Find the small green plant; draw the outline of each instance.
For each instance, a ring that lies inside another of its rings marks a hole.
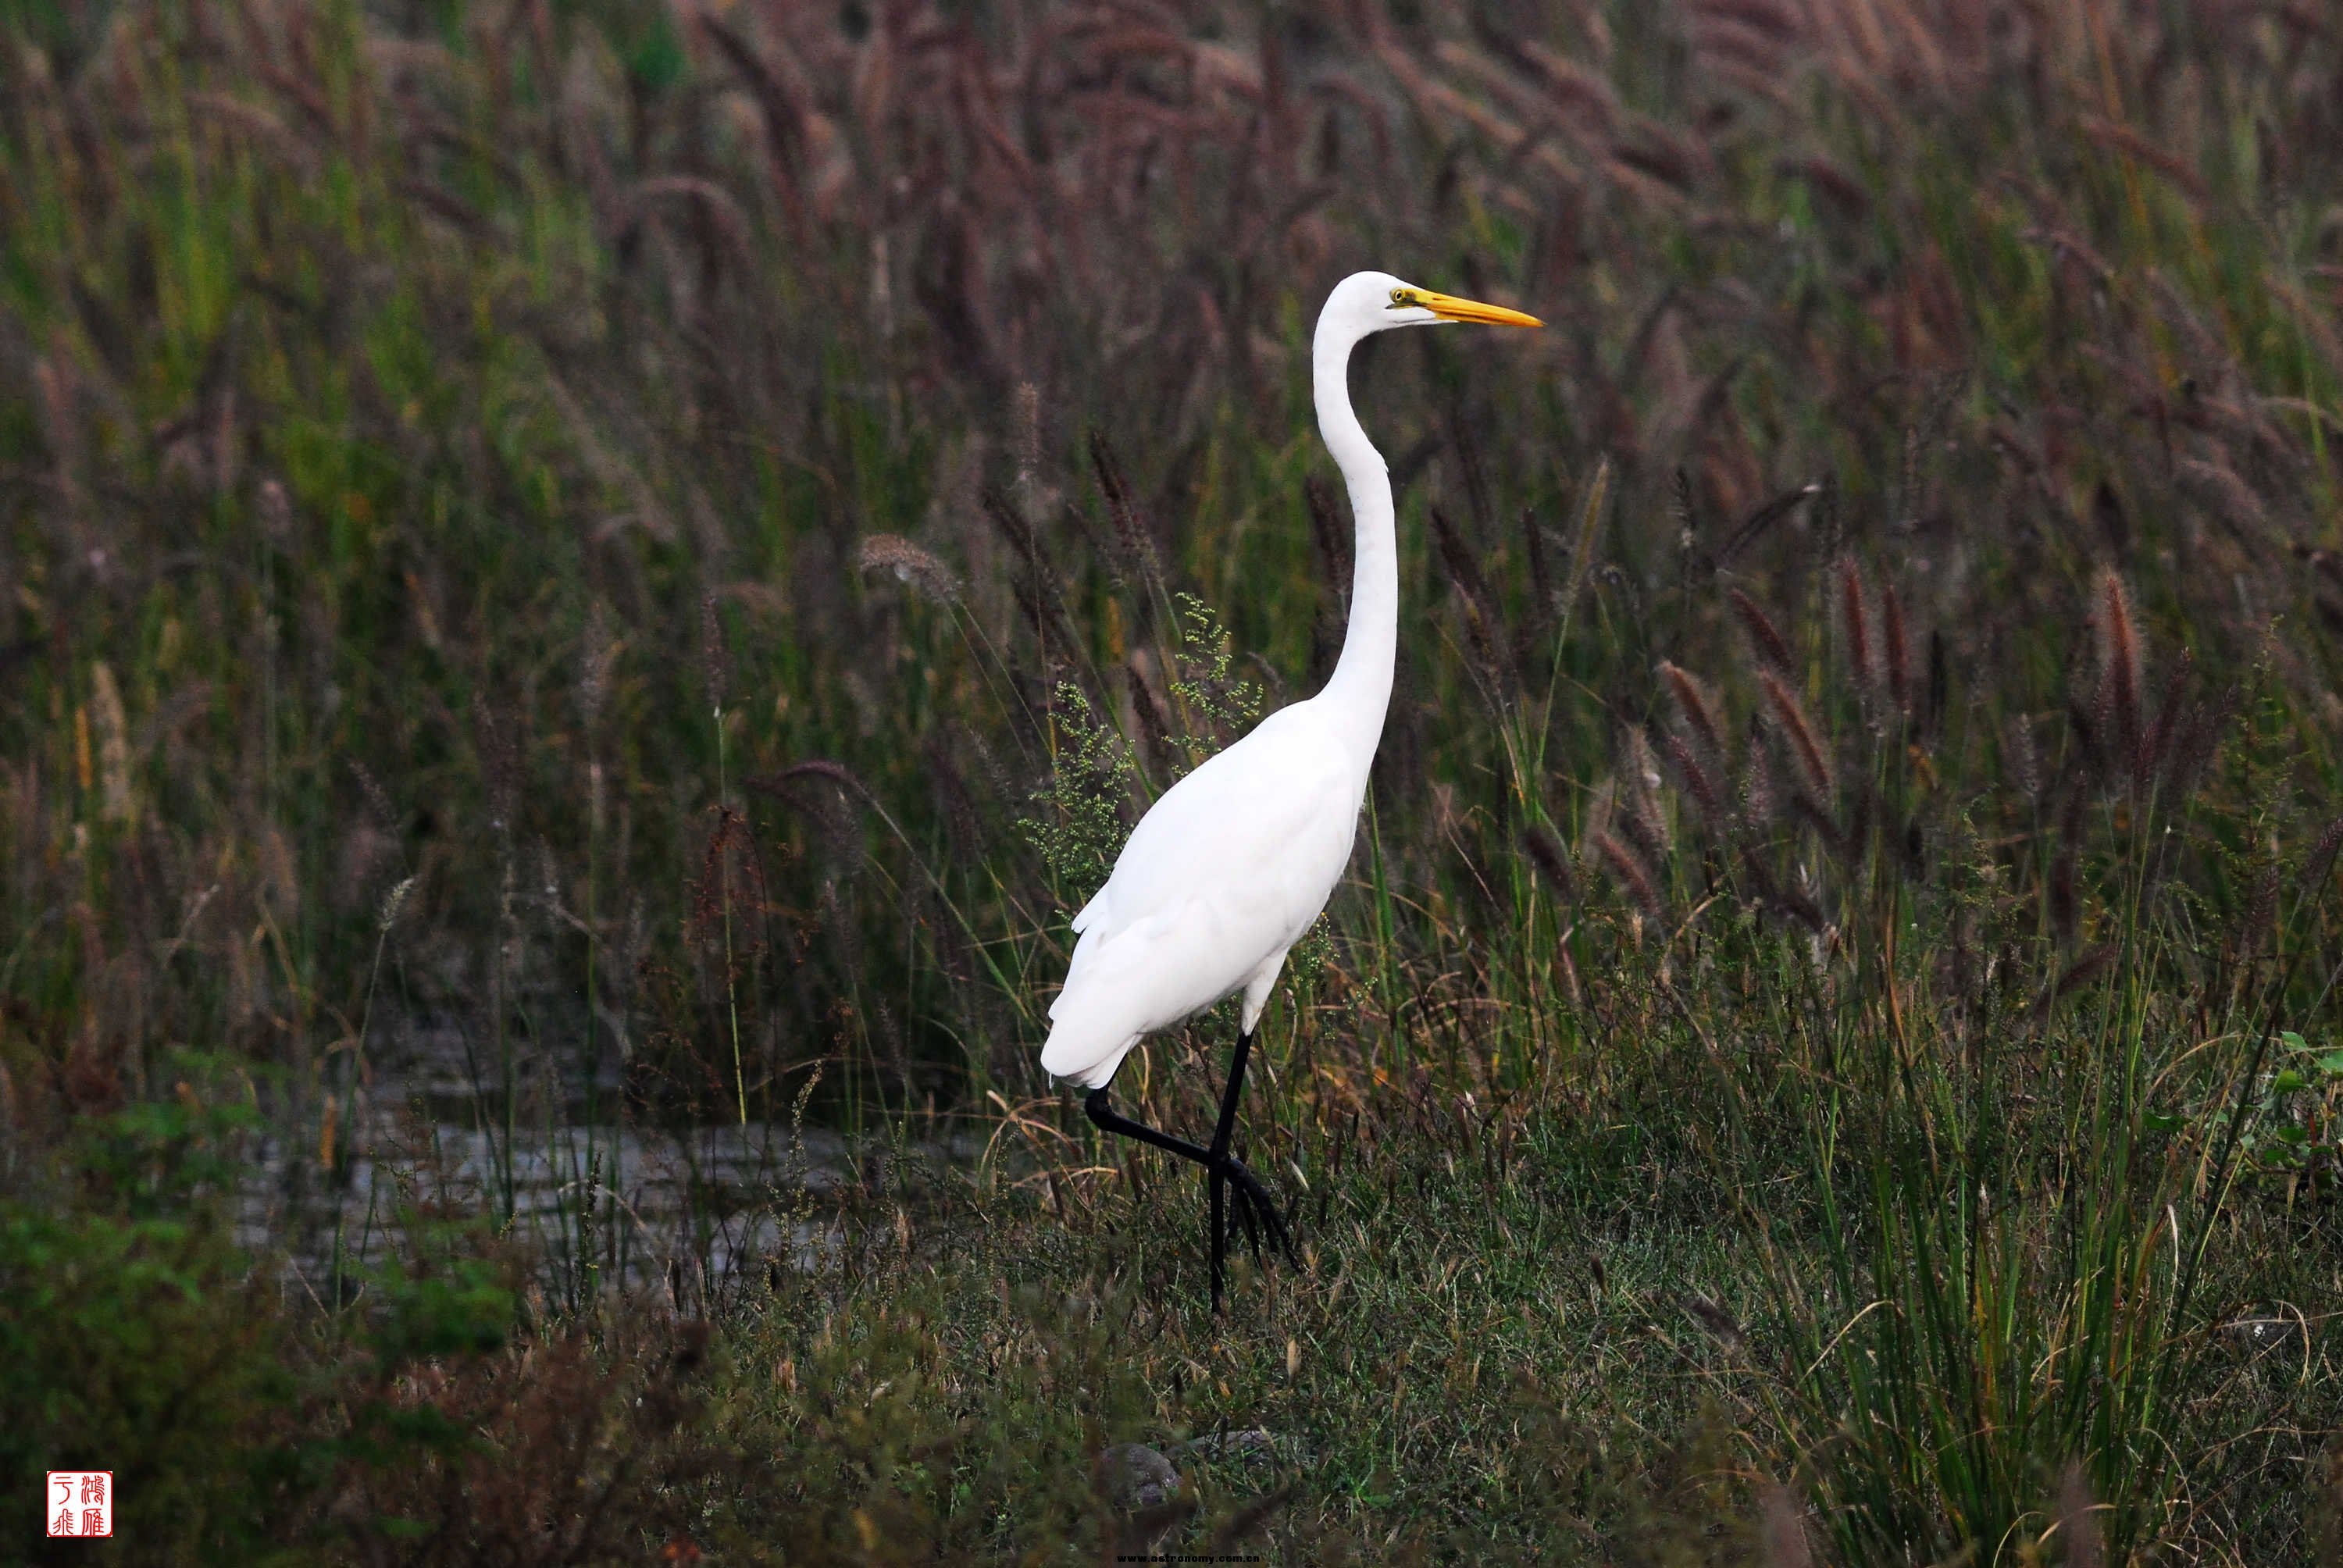
[[[1334,953],[1334,928],[1329,918],[1322,913],[1293,944],[1287,956],[1287,971],[1299,978],[1314,975],[1332,960]]]
[[[1177,594],[1179,643],[1175,658],[1176,673],[1168,684],[1172,695],[1182,705],[1186,726],[1172,738],[1193,769],[1231,741],[1260,716],[1264,696],[1261,683],[1232,675],[1232,640],[1213,608],[1198,596],[1184,592]]]
[[[227,1192],[257,1117],[239,1100],[202,1100],[191,1088],[173,1099],[92,1121],[70,1148],[72,1176],[0,1203],[0,1473],[20,1477],[59,1467],[116,1471],[118,1536],[165,1561],[266,1561],[266,1533],[280,1488],[313,1467],[317,1448],[272,1430],[296,1408],[303,1387],[278,1356],[285,1328],[274,1293],[254,1279],[227,1222]]]
[[[2343,1050],[2316,1046],[2296,1030],[2276,1031],[2276,1060],[2237,1105],[2226,1101],[2194,1118],[2183,1111],[2156,1112],[2149,1117],[2150,1127],[2158,1133],[2189,1136],[2206,1146],[2217,1146],[2235,1123],[2237,1153],[2246,1171],[2294,1181],[2315,1174],[2333,1175],[2343,1143],[2339,1143],[2335,1109],[2338,1093],[2343,1093]]]
[[[1078,897],[1086,897],[1102,883],[1129,830],[1123,813],[1134,767],[1126,743],[1095,711],[1087,695],[1071,682],[1059,683],[1050,719],[1057,744],[1048,784],[1031,797],[1044,813],[1018,820],[1019,832],[1039,851],[1051,874]]]

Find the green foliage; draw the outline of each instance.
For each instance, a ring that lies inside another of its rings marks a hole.
[[[646,1533],[671,1532],[729,1459],[690,1436],[708,1362],[704,1335],[660,1347],[614,1331],[605,1358],[573,1334],[533,1333],[526,1349],[507,1349],[519,1313],[508,1260],[497,1256],[476,1227],[412,1223],[405,1260],[371,1268],[345,1312],[317,1317],[298,1311],[276,1276],[233,1243],[220,1175],[249,1154],[250,1108],[198,1100],[191,1090],[175,1101],[91,1120],[54,1160],[54,1181],[0,1201],[0,1395],[12,1418],[0,1428],[0,1469],[18,1477],[63,1467],[115,1472],[117,1539],[135,1560],[172,1563],[530,1562],[548,1552],[576,1562],[634,1561]]]
[[[2190,1116],[2186,1111],[2150,1118],[2156,1131],[2194,1132],[2211,1140],[2235,1128],[2238,1155],[2259,1175],[2283,1179],[2290,1189],[2305,1178],[2333,1181],[2343,1152],[2343,1138],[2338,1138],[2334,1109],[2343,1091],[2343,1051],[2316,1045],[2293,1030],[2278,1030],[2268,1071],[2255,1083],[2245,1085],[2240,1103],[2208,1106]]]
[[[336,1334],[304,1329],[232,1234],[233,1177],[250,1157],[256,1118],[247,1102],[204,1099],[184,1081],[176,1098],[89,1119],[52,1159],[52,1177],[0,1203],[0,1293],[12,1306],[0,1319],[0,1396],[16,1418],[0,1429],[0,1460],[12,1474],[76,1466],[116,1473],[117,1535],[157,1561],[239,1563],[280,1560],[319,1490],[352,1463],[399,1469],[424,1456],[459,1452],[472,1440],[432,1405],[393,1397],[394,1387],[420,1364],[494,1350],[513,1320],[515,1298],[483,1258],[455,1256],[441,1269],[383,1266],[374,1271],[358,1324],[371,1361],[345,1361]],[[187,1057],[180,1064],[216,1091],[226,1084],[213,1063]]]
[[[1175,738],[1190,769],[1199,764],[1244,731],[1260,717],[1264,696],[1261,684],[1232,675],[1232,638],[1212,607],[1195,595],[1183,592],[1176,596],[1180,610],[1177,673],[1168,683],[1172,694],[1182,707],[1186,721],[1185,731]]]
[[[1077,904],[1102,885],[1129,830],[1123,813],[1133,767],[1127,745],[1094,710],[1082,690],[1069,682],[1058,685],[1050,719],[1057,742],[1048,784],[1031,797],[1047,815],[1019,819],[1018,831],[1032,845]]]
[[[248,1117],[234,1108],[171,1101],[131,1111],[93,1128],[81,1150],[95,1189],[87,1201],[53,1191],[0,1201],[0,1473],[21,1478],[55,1468],[110,1469],[116,1473],[116,1534],[156,1561],[274,1561],[264,1528],[289,1488],[312,1476],[317,1451],[271,1432],[273,1419],[297,1401],[301,1382],[279,1359],[285,1326],[232,1239],[216,1190],[206,1197]]]
[[[1049,783],[1031,797],[1045,814],[1020,819],[1016,828],[1077,904],[1102,884],[1130,829],[1125,811],[1138,771],[1129,743],[1096,710],[1081,687],[1061,681],[1053,689],[1050,720],[1053,743]],[[1212,608],[1193,594],[1179,593],[1179,638],[1167,689],[1178,705],[1178,718],[1166,739],[1184,763],[1175,765],[1175,777],[1206,759],[1244,732],[1260,717],[1264,695],[1261,684],[1232,674],[1232,642]]]
[[[739,1331],[743,1363],[773,1368],[728,1416],[740,1442],[775,1448],[784,1489],[728,1520],[771,1510],[791,1558],[860,1560],[1087,1560],[1103,1552],[1249,1553],[1312,1562],[1530,1555],[1539,1561],[1670,1564],[1758,1563],[1748,1488],[1731,1481],[1733,1434],[1721,1411],[1690,1401],[1668,1402],[1680,1428],[1656,1445],[1604,1426],[1577,1360],[1648,1305],[1622,1303],[1595,1319],[1530,1309],[1532,1276],[1468,1245],[1443,1246],[1386,1207],[1381,1216],[1398,1251],[1325,1241],[1338,1277],[1278,1283],[1279,1312],[1220,1322],[1148,1284],[1145,1257],[1183,1222],[1102,1195],[1118,1228],[1068,1248],[1049,1209],[1008,1196],[987,1204],[983,1220],[901,1248],[877,1235],[852,1268],[790,1281]],[[1101,1455],[1124,1442],[1153,1446],[1182,1476],[1178,1498],[1152,1510],[1118,1504]],[[1574,1220],[1508,1183],[1492,1217],[1555,1235]],[[1365,1215],[1366,1187],[1343,1186],[1334,1213]],[[1621,1288],[1634,1289],[1640,1270],[1623,1260]]]

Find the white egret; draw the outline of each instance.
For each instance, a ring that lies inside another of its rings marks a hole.
[[[1312,354],[1314,401],[1322,436],[1344,477],[1353,509],[1356,544],[1349,625],[1336,669],[1316,697],[1285,707],[1168,789],[1136,826],[1103,887],[1071,920],[1078,939],[1041,1060],[1046,1072],[1087,1086],[1086,1114],[1104,1131],[1137,1139],[1206,1167],[1209,1191],[1212,1303],[1222,1299],[1228,1187],[1257,1252],[1255,1215],[1290,1255],[1291,1241],[1266,1189],[1229,1148],[1254,1031],[1289,950],[1319,915],[1348,862],[1393,685],[1400,608],[1394,508],[1385,464],[1354,415],[1345,377],[1353,346],[1376,331],[1453,321],[1538,327],[1543,323],[1517,311],[1439,294],[1372,270],[1349,276],[1332,289],[1317,322]],[[1211,1144],[1202,1147],[1131,1121],[1111,1109],[1108,1084],[1140,1040],[1242,990],[1242,1025]]]

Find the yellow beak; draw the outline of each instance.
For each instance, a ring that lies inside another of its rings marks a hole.
[[[1544,324],[1538,318],[1509,308],[1422,289],[1417,292],[1415,303],[1432,311],[1443,321],[1463,322],[1540,328]]]

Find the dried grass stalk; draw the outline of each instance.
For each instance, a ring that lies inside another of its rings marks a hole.
[[[1813,1559],[1805,1528],[1805,1512],[1790,1489],[1778,1483],[1765,1487],[1762,1495],[1765,1568],[1812,1568]]]
[[[1852,556],[1842,556],[1837,565],[1841,618],[1846,642],[1847,658],[1860,694],[1867,699],[1879,689],[1878,662],[1872,637],[1865,587],[1858,564]]]
[[[1913,699],[1908,632],[1900,598],[1892,581],[1883,584],[1883,636],[1886,681],[1890,699],[1900,713],[1909,716]]]
[[[1558,900],[1567,902],[1575,901],[1578,893],[1569,855],[1557,837],[1544,827],[1533,827],[1523,833],[1523,843],[1532,860],[1551,884]]]
[[[1612,470],[1607,455],[1599,463],[1581,505],[1567,579],[1564,587],[1562,605],[1563,630],[1566,636],[1571,616],[1591,572],[1595,541],[1611,483]]]
[[[1137,508],[1121,464],[1102,432],[1091,431],[1089,445],[1093,469],[1113,528],[1114,536],[1130,568],[1152,588],[1157,585],[1159,574],[1153,542]]]
[[[2144,789],[2168,767],[2177,739],[2187,683],[2193,668],[2193,653],[2184,646],[2170,672],[2153,724],[2135,752],[2134,769],[2136,784]]]
[[[131,786],[128,730],[126,713],[115,676],[106,661],[100,660],[93,666],[91,709],[96,731],[96,777],[100,791],[101,819],[115,826],[129,826],[136,818],[136,803]]]
[[[1609,831],[1598,830],[1591,834],[1588,841],[1627,896],[1656,923],[1664,924],[1664,909],[1652,873],[1636,855]]]
[[[2102,680],[2099,708],[2105,718],[2107,736],[2117,756],[2136,757],[2141,739],[2141,652],[2132,608],[2120,578],[2111,570],[2103,574],[2099,586],[2099,613],[2097,618]]]
[[[937,557],[898,534],[879,534],[867,537],[858,549],[857,567],[867,578],[891,573],[898,581],[910,587],[920,598],[936,604],[958,603],[960,588],[958,578]]]
[[[2104,1549],[2096,1505],[2080,1462],[2070,1462],[2065,1471],[2058,1494],[2056,1533],[2064,1538],[2064,1562],[2067,1568],[2101,1568]]]
[[[1832,770],[1821,742],[1797,699],[1777,674],[1769,669],[1760,671],[1760,679],[1778,729],[1797,766],[1801,784],[1809,798],[1818,805],[1825,804],[1832,799]]]
[[[1713,701],[1695,677],[1671,661],[1663,661],[1659,668],[1681,719],[1711,758],[1721,759],[1726,755],[1720,725]]]
[[[1792,667],[1792,656],[1786,641],[1760,607],[1741,589],[1729,590],[1728,598],[1762,662],[1775,671],[1787,674]]]

